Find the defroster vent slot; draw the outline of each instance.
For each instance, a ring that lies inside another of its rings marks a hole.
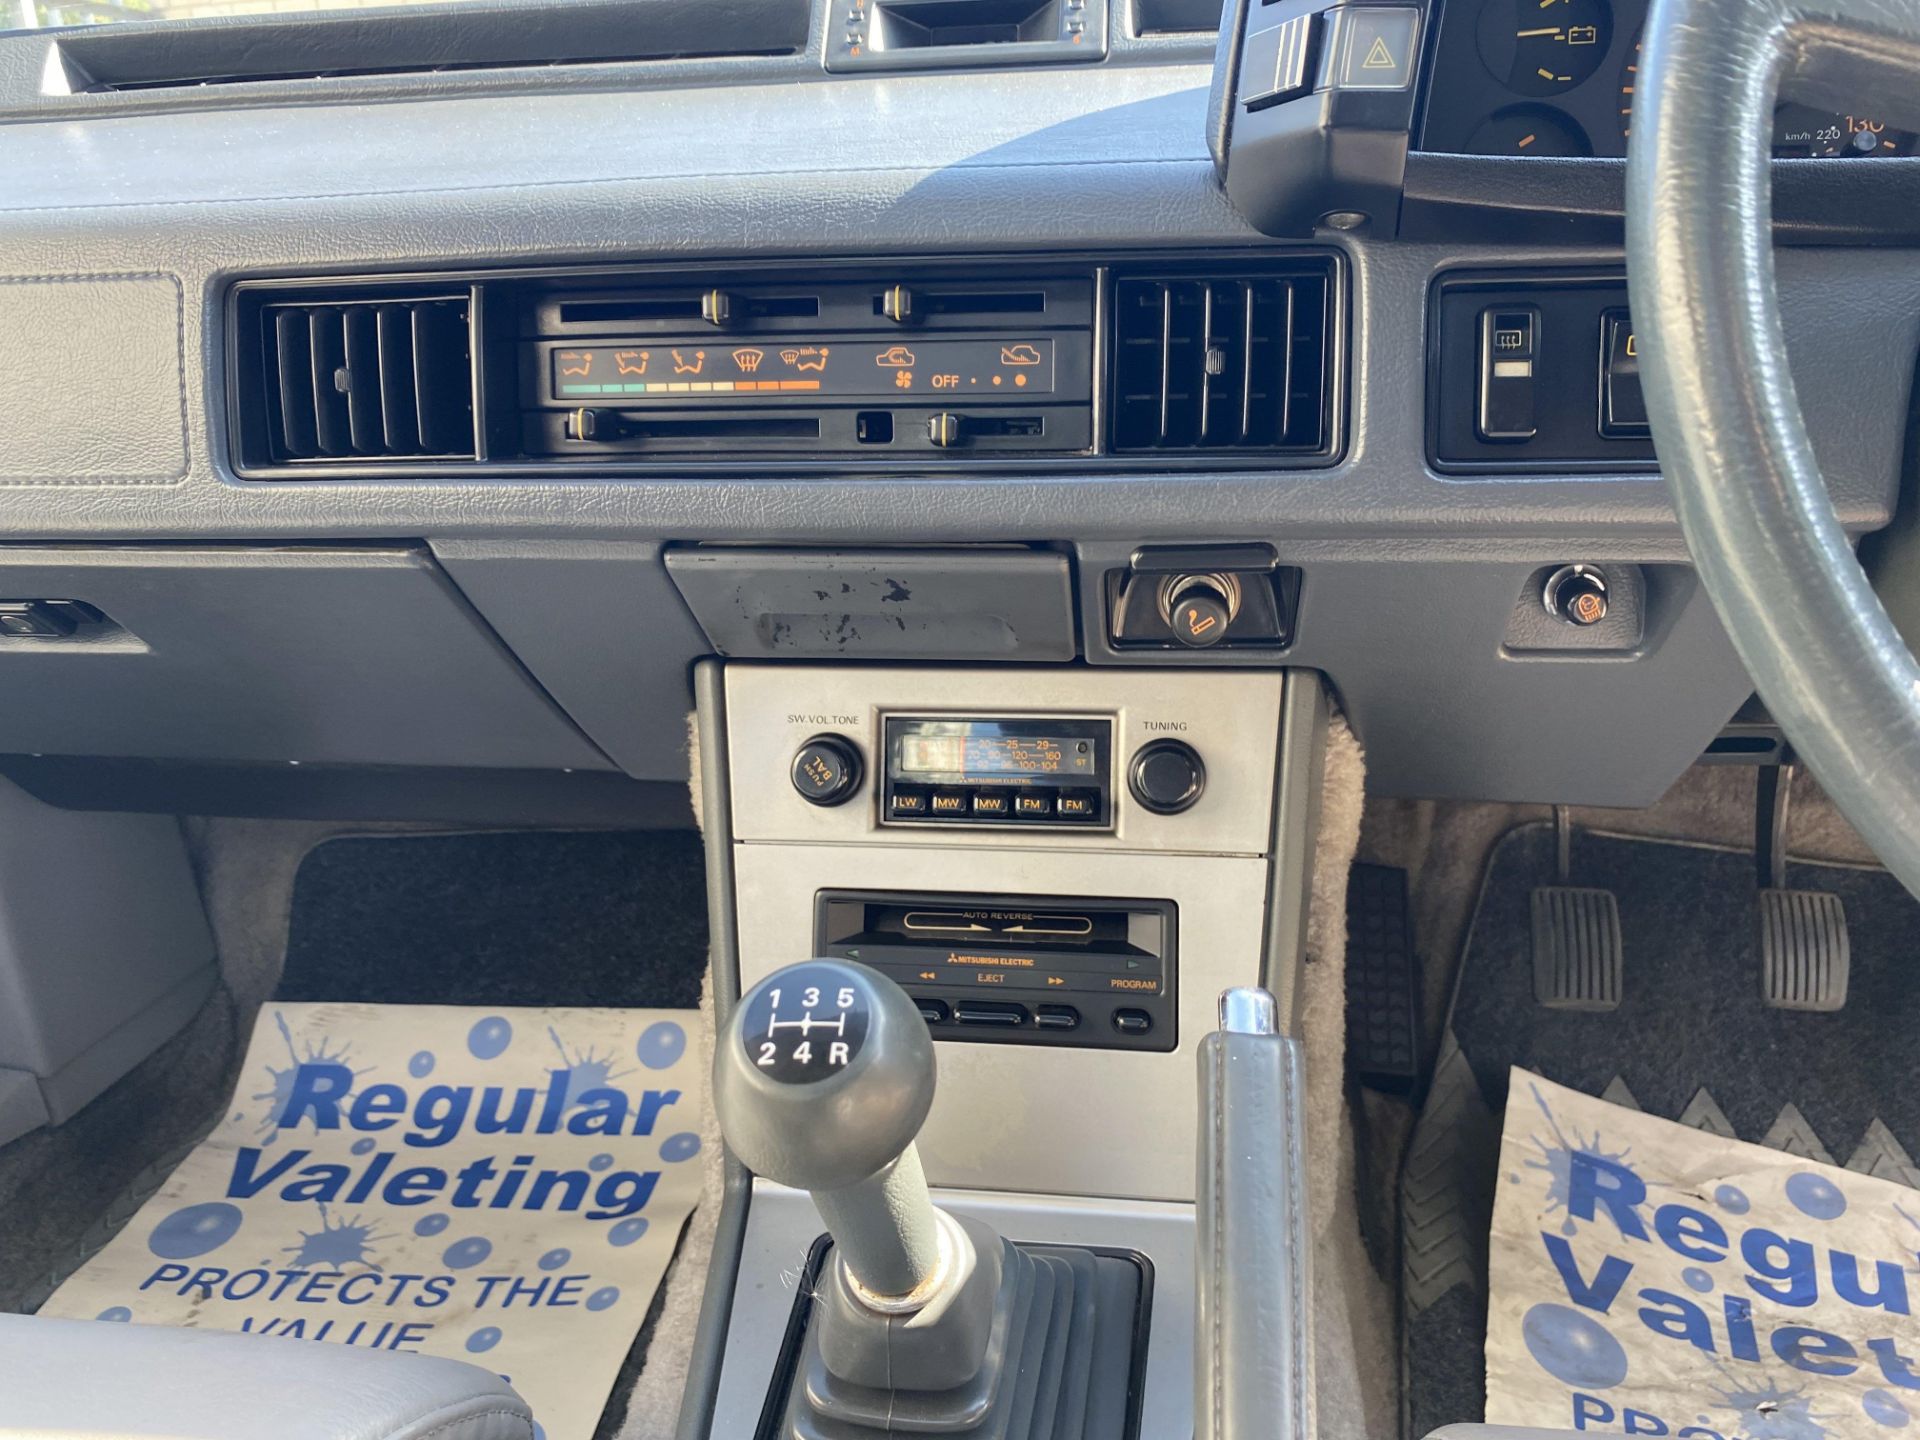
[[[1304,455],[1326,454],[1334,443],[1334,285],[1328,268],[1304,272],[1213,276],[1121,277],[1114,286],[1113,445],[1117,451],[1239,450]]]

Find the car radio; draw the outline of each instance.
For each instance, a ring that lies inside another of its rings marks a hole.
[[[865,963],[894,979],[910,994],[937,1039],[1169,1051],[1177,1044],[1175,985],[1176,907],[1168,901],[913,895],[884,892],[821,891],[816,899],[814,954]]]
[[[881,822],[1063,828],[1110,828],[1113,822],[1111,767],[1113,724],[1112,718],[1019,718],[886,716],[881,803]]]

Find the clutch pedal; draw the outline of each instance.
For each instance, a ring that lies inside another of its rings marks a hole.
[[[1555,806],[1558,884],[1534,888],[1531,894],[1533,972],[1536,1002],[1545,1008],[1606,1013],[1617,1008],[1621,1000],[1623,967],[1622,934],[1617,899],[1609,889],[1571,886],[1571,823],[1568,808]]]
[[[1794,765],[1763,766],[1758,772],[1755,847],[1759,886],[1756,917],[1763,999],[1769,1007],[1790,1011],[1833,1012],[1844,1008],[1848,994],[1850,970],[1850,940],[1843,902],[1837,893],[1787,889],[1787,836]]]

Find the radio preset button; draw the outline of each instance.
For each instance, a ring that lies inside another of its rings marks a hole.
[[[1099,808],[1097,797],[1091,793],[1081,792],[1061,792],[1056,799],[1057,813],[1062,819],[1097,821]]]
[[[972,813],[977,816],[992,817],[1003,817],[1010,814],[1010,798],[1005,792],[975,792],[972,798]]]
[[[969,813],[970,797],[967,791],[937,791],[932,794],[930,804],[930,813],[936,817],[962,817]]]
[[[894,790],[891,799],[890,814],[897,818],[918,818],[929,814],[929,791],[903,789]]]
[[[1054,813],[1054,798],[1051,793],[1042,792],[1038,793],[1020,793],[1014,797],[1013,805],[1014,815],[1023,818],[1050,818]]]

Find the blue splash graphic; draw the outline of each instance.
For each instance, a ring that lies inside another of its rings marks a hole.
[[[1861,1403],[1863,1412],[1876,1423],[1887,1428],[1904,1428],[1909,1422],[1910,1416],[1908,1411],[1900,1401],[1885,1390],[1875,1389],[1867,1392],[1862,1396]]]
[[[127,1306],[113,1306],[102,1311],[95,1318],[100,1321],[113,1322],[127,1322],[131,1320],[133,1314]]]
[[[480,1019],[470,1029],[467,1042],[470,1053],[480,1060],[491,1060],[504,1053],[511,1043],[513,1036],[513,1027],[507,1019],[497,1015]]]
[[[570,1053],[567,1045],[553,1028],[549,1026],[548,1033],[560,1057],[561,1065],[548,1073],[562,1078],[559,1089],[564,1096],[564,1105],[570,1107],[578,1103],[588,1092],[607,1087],[631,1071],[614,1069],[614,1058],[611,1052],[575,1051]]]
[[[1548,1176],[1546,1212],[1565,1211],[1570,1201],[1573,1157],[1580,1154],[1632,1171],[1632,1167],[1625,1163],[1631,1148],[1614,1153],[1602,1149],[1600,1132],[1584,1137],[1576,1131],[1571,1141],[1563,1130],[1537,1085],[1531,1085],[1534,1099],[1552,1133],[1552,1143],[1536,1134],[1530,1138],[1540,1153],[1538,1158],[1525,1160],[1525,1167]],[[1562,1234],[1571,1235],[1577,1230],[1573,1218],[1569,1215],[1561,1226]]]
[[[1746,1440],[1824,1440],[1828,1429],[1812,1409],[1812,1401],[1801,1387],[1783,1389],[1769,1377],[1763,1386],[1734,1383],[1731,1388],[1719,1391],[1726,1408],[1735,1412],[1738,1418],[1726,1433],[1737,1433]],[[1722,1367],[1721,1373],[1733,1379]]]
[[[1827,1177],[1811,1172],[1799,1172],[1788,1178],[1784,1187],[1787,1198],[1800,1212],[1812,1218],[1827,1221],[1835,1219],[1845,1213],[1848,1203],[1845,1194]]]
[[[569,1249],[563,1247],[551,1250],[540,1256],[537,1262],[539,1268],[546,1271],[551,1271],[566,1265],[571,1258],[571,1253]]]
[[[1737,1187],[1730,1184],[1722,1184],[1714,1191],[1714,1198],[1719,1207],[1730,1214],[1743,1215],[1749,1212],[1752,1204],[1746,1194]]]
[[[684,1132],[670,1137],[662,1143],[659,1153],[662,1160],[671,1163],[683,1162],[697,1155],[702,1147],[699,1135],[689,1132]]]
[[[607,1286],[592,1293],[585,1302],[586,1308],[591,1311],[604,1311],[617,1303],[620,1298],[620,1292],[617,1287]]]
[[[350,1148],[352,1155],[364,1155],[372,1152],[376,1142],[370,1137],[365,1137],[360,1140],[356,1140]]]
[[[420,1051],[410,1058],[408,1066],[410,1075],[416,1078],[424,1078],[431,1074],[436,1064],[436,1058],[432,1052]]]
[[[450,1222],[449,1217],[441,1212],[424,1216],[416,1222],[413,1228],[415,1235],[429,1237],[440,1234],[447,1229]]]
[[[1689,1267],[1682,1271],[1682,1279],[1689,1288],[1699,1293],[1710,1293],[1715,1287],[1715,1283],[1710,1273],[1699,1267]]]
[[[468,1352],[477,1354],[489,1351],[497,1345],[502,1337],[502,1332],[498,1327],[488,1326],[476,1331],[466,1339],[465,1348]]]
[[[352,1048],[348,1043],[333,1049],[327,1037],[295,1043],[283,1013],[275,1012],[275,1021],[287,1050],[289,1063],[284,1069],[268,1065],[269,1088],[251,1095],[248,1099],[265,1104],[257,1130],[265,1137],[263,1144],[273,1144],[291,1100],[295,1078],[301,1066],[307,1064],[348,1064]],[[355,1091],[350,1087],[340,1098],[343,1104]],[[353,1070],[355,1081],[369,1070]]]
[[[646,1217],[633,1217],[617,1222],[608,1229],[607,1237],[610,1244],[617,1247],[623,1247],[633,1244],[645,1235],[649,1227]]]
[[[682,1026],[672,1021],[660,1021],[649,1026],[639,1037],[636,1047],[637,1058],[647,1069],[658,1070],[669,1068],[681,1058],[686,1048],[686,1034]]]
[[[284,1247],[282,1252],[294,1255],[287,1267],[293,1269],[323,1268],[342,1271],[353,1264],[376,1272],[382,1268],[373,1257],[373,1246],[388,1237],[375,1234],[373,1225],[365,1222],[360,1216],[336,1221],[330,1216],[326,1205],[319,1202],[320,1230],[313,1232],[301,1231],[301,1243]]]
[[[606,1153],[593,1155],[588,1162],[589,1171],[600,1172],[610,1168],[613,1163],[613,1155]]]
[[[243,1224],[243,1214],[237,1206],[223,1201],[210,1201],[187,1206],[164,1217],[155,1227],[148,1239],[149,1250],[162,1259],[179,1260],[198,1257],[219,1248],[236,1235]]]
[[[1608,1389],[1621,1383],[1628,1374],[1628,1358],[1622,1345],[1598,1322],[1571,1306],[1543,1302],[1532,1307],[1523,1318],[1523,1341],[1535,1360],[1550,1374],[1569,1386],[1585,1390]]]
[[[443,1255],[443,1262],[448,1268],[459,1269],[469,1268],[484,1261],[492,1252],[491,1242],[484,1238],[475,1236],[459,1240],[450,1245]]]

